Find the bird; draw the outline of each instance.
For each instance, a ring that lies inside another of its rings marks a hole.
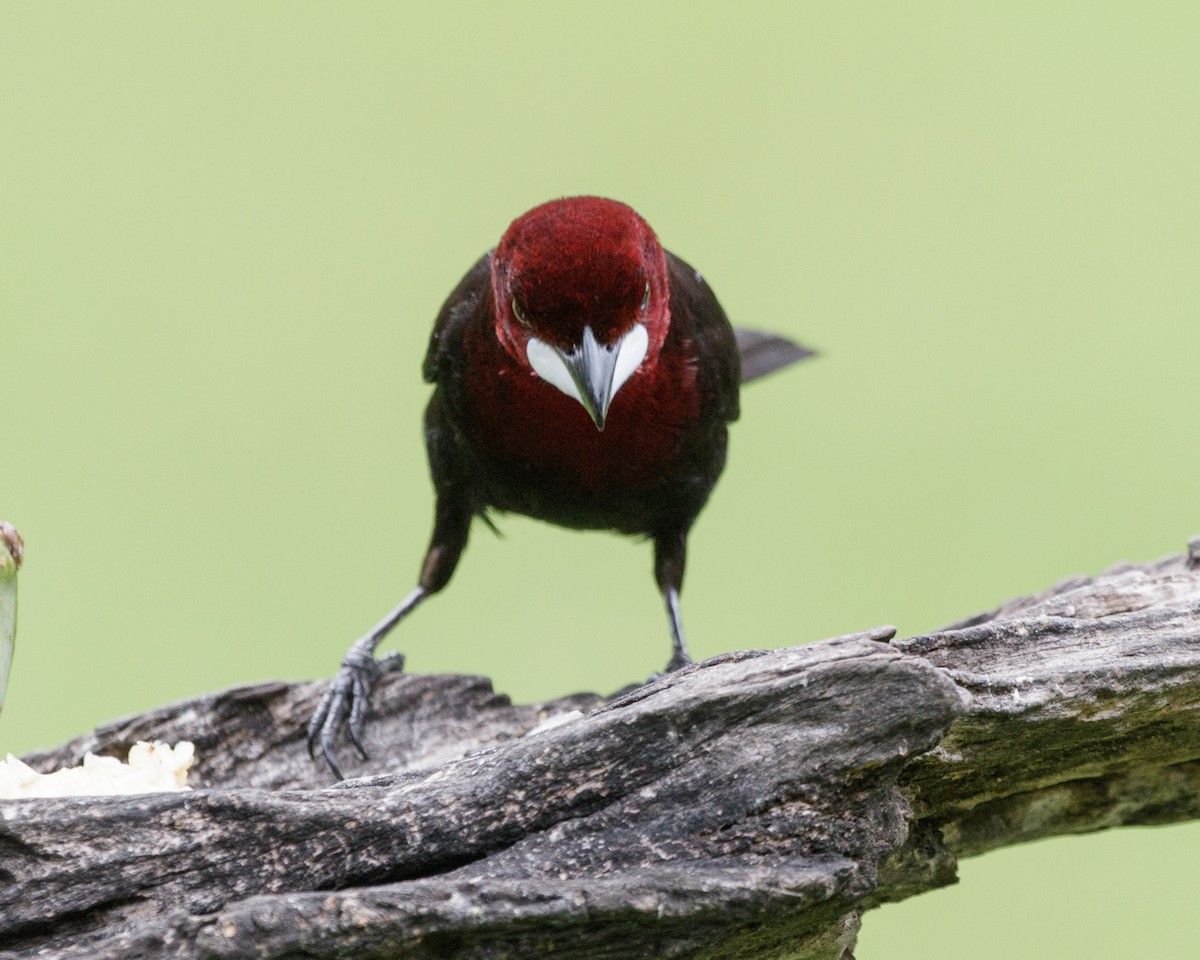
[[[402,653],[375,658],[376,647],[396,625],[449,583],[476,517],[491,526],[493,514],[519,514],[568,528],[615,531],[652,541],[654,576],[665,606],[672,647],[667,673],[691,663],[679,611],[688,535],[726,464],[727,425],[739,417],[739,385],[815,354],[812,350],[774,334],[734,328],[701,273],[663,247],[646,220],[627,204],[596,196],[574,196],[545,202],[512,221],[497,245],[475,263],[449,295],[437,315],[421,371],[434,388],[424,414],[424,438],[435,497],[433,530],[415,588],[383,619],[351,646],[308,723],[307,744],[312,757],[318,745],[333,775],[343,779],[333,746],[343,727],[361,758],[368,759],[362,740],[372,686],[381,674],[404,668]]]

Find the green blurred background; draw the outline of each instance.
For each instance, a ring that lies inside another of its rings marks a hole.
[[[1200,350],[1200,7],[1193,3],[623,4],[111,3],[0,6],[0,513],[26,535],[20,634],[0,747],[17,753],[63,740],[116,716],[245,681],[331,675],[347,645],[412,587],[430,526],[431,501],[418,422],[428,391],[418,372],[431,321],[446,292],[517,214],[548,198],[586,191],[621,198],[644,213],[666,245],[704,270],[735,322],[783,331],[823,351],[821,359],[747,389],[726,475],[694,535],[684,609],[694,653],[798,643],[887,622],[917,633],[1073,574],[1179,551],[1197,531],[1196,369]],[[397,632],[412,671],[484,673],[519,700],[618,687],[662,667],[670,649],[646,545],[508,519],[501,541],[480,527],[450,590]],[[1200,824],[1045,842],[963,863],[961,885],[869,914],[859,960],[1189,956],[1200,936],[1195,900]]]

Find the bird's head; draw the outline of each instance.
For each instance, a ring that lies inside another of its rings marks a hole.
[[[644,375],[655,363],[669,327],[669,294],[665,254],[650,226],[631,208],[619,202],[595,197],[575,197],[547,202],[512,222],[492,256],[492,281],[496,318],[496,335],[511,357],[538,377],[582,404],[598,429],[603,429],[612,399],[632,375]]]

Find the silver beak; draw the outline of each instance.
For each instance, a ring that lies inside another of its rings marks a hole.
[[[526,355],[535,372],[543,379],[581,403],[599,430],[603,430],[612,399],[645,357],[648,345],[648,332],[642,324],[636,324],[611,346],[605,346],[597,340],[590,326],[585,326],[580,343],[570,352],[532,337],[528,342]]]

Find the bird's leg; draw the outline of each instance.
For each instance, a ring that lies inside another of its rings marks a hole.
[[[671,672],[691,663],[692,659],[686,646],[681,620],[679,594],[682,584],[686,555],[686,531],[678,531],[667,535],[654,537],[655,555],[655,578],[666,605],[672,638],[673,654],[664,672]]]
[[[687,649],[683,632],[679,607],[679,595],[677,589],[671,588],[664,592],[672,636],[673,646],[673,655],[664,672],[671,672],[689,664],[693,662]]]
[[[308,725],[307,740],[310,755],[315,756],[314,749],[319,738],[324,756],[332,771],[339,780],[344,779],[333,753],[333,745],[338,727],[348,720],[348,733],[361,758],[365,760],[369,758],[361,740],[372,683],[382,674],[403,669],[404,657],[400,652],[394,652],[380,660],[375,660],[374,651],[387,634],[428,595],[423,587],[417,586],[407,597],[370,631],[352,645],[343,658],[340,670],[323,694]]]
[[[347,650],[339,670],[322,696],[307,728],[308,753],[315,758],[315,747],[319,742],[324,758],[338,780],[344,779],[335,757],[333,747],[339,728],[346,724],[351,741],[362,759],[369,759],[362,742],[372,684],[384,673],[402,670],[405,657],[397,651],[377,660],[374,655],[376,648],[388,633],[426,598],[442,589],[448,582],[466,545],[471,514],[439,499],[432,540],[423,564],[419,584],[382,620]]]

